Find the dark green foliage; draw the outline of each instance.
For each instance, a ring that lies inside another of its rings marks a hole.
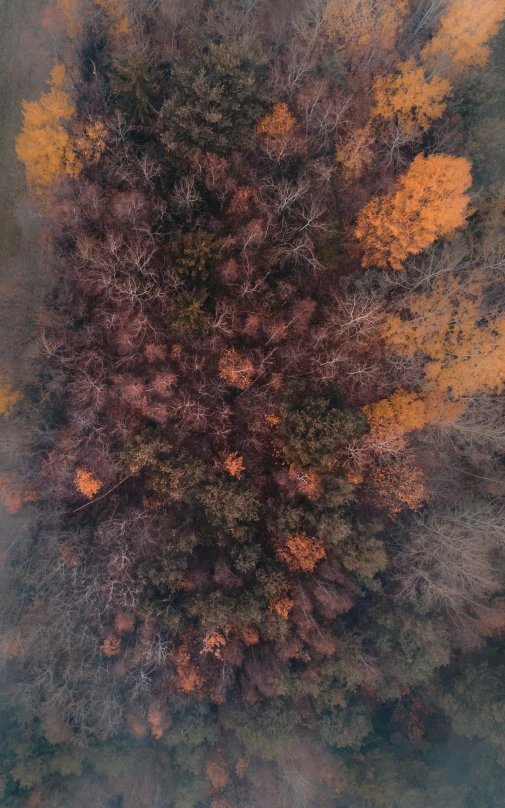
[[[161,106],[160,98],[161,94],[160,86],[163,76],[162,71],[156,67],[151,57],[144,51],[134,53],[125,58],[114,58],[109,74],[110,85],[115,97],[115,102],[128,121],[139,126],[146,126],[154,120]]]
[[[323,395],[311,394],[301,387],[294,390],[280,408],[281,428],[284,441],[284,453],[290,462],[298,461],[317,469],[328,469],[334,461],[337,448],[350,439],[360,436],[365,431],[366,419],[362,413],[339,405],[331,394]]]
[[[326,743],[340,749],[348,747],[358,748],[366,737],[372,732],[372,723],[365,707],[350,703],[343,708],[330,711],[322,711],[317,720],[317,729]]]
[[[216,247],[214,235],[203,230],[194,230],[186,234],[174,243],[172,250],[176,268],[181,277],[196,283],[206,281],[210,273],[210,269],[216,257]]]
[[[225,43],[210,43],[206,50],[194,58],[190,64],[175,69],[173,75],[173,90],[161,110],[160,124],[163,131],[162,140],[169,153],[175,156],[186,154],[195,148],[222,153],[235,150],[245,150],[254,146],[255,136],[254,126],[264,110],[262,82],[262,66],[265,61],[252,42],[246,39]]]
[[[205,309],[205,304],[209,294],[204,290],[181,291],[175,298],[173,305],[170,309],[166,319],[170,327],[176,330],[192,332],[198,332],[204,329],[209,320],[209,314]]]
[[[248,537],[258,516],[258,505],[255,492],[247,483],[223,478],[215,481],[204,486],[198,497],[204,508],[209,524],[215,531],[215,535],[218,542],[225,541],[230,536],[240,541]]]

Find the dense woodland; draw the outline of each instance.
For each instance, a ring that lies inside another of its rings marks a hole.
[[[505,0],[53,0],[43,16],[54,45],[54,62],[46,92],[23,105],[24,126],[15,144],[42,221],[40,238],[53,263],[55,282],[37,314],[32,383],[20,385],[12,372],[0,384],[1,501],[20,527],[2,558],[0,791],[5,808],[493,808],[505,805],[505,192],[484,172],[477,104],[493,104],[499,91]]]

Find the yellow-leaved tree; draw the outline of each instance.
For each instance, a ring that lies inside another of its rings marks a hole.
[[[408,9],[408,3],[403,0],[330,0],[325,12],[325,24],[328,37],[332,40],[336,40],[353,55],[370,49],[388,51],[395,47],[397,36]]]
[[[505,315],[499,311],[493,314],[486,310],[484,297],[487,285],[484,273],[476,272],[469,279],[449,274],[438,279],[430,292],[412,296],[409,302],[410,317],[406,320],[397,314],[390,316],[386,322],[384,334],[388,347],[401,355],[410,356],[421,353],[426,359],[423,388],[427,391],[437,393],[445,399],[457,399],[469,397],[480,391],[491,393],[501,392],[505,385]]]
[[[71,145],[69,133],[63,124],[68,124],[76,111],[68,93],[63,89],[66,81],[66,71],[64,65],[56,63],[53,68],[49,82],[50,91],[42,94],[39,100],[31,102],[24,101],[22,105],[23,113],[23,128],[16,140],[16,152],[20,160],[24,163],[28,181],[36,187],[48,186],[66,173],[73,175],[76,169],[76,156]]]
[[[21,397],[21,393],[15,390],[7,380],[0,378],[0,415],[1,415],[7,418],[12,414],[14,407],[17,402]]]
[[[433,120],[442,116],[446,107],[445,98],[451,90],[451,86],[448,80],[436,75],[430,79],[426,78],[424,68],[417,65],[414,58],[411,58],[399,65],[397,74],[379,77],[375,82],[374,89],[376,102],[372,112],[372,118],[381,118],[387,120],[395,120],[408,131],[421,130],[427,130]]]
[[[467,192],[472,184],[471,165],[467,159],[443,155],[417,156],[411,164],[408,171],[399,179],[396,191],[388,195],[374,198],[360,211],[355,232],[364,251],[363,266],[391,267],[399,270],[409,254],[416,254],[427,248],[437,239],[452,236],[459,228],[463,227],[470,212],[470,198]]]
[[[505,18],[505,0],[450,0],[438,30],[422,51],[421,56],[427,65],[434,67],[439,63],[450,65],[451,72],[457,73],[472,65],[484,66],[490,54],[489,39],[497,33],[501,23]]]

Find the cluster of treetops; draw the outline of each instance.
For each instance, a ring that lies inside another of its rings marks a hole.
[[[21,521],[21,536],[3,553],[0,787],[5,808],[310,808],[479,808],[505,806],[505,403],[505,196],[473,180],[467,124],[479,93],[487,93],[505,8],[502,0],[55,0],[43,15],[57,53],[45,93],[23,104],[23,127],[15,144],[43,222],[41,238],[54,266],[55,282],[37,318],[37,354],[32,383],[21,388],[5,376],[0,389],[4,466],[0,489],[3,506]]]

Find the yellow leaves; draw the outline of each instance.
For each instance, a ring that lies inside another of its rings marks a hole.
[[[499,313],[492,316],[486,314],[484,306],[485,278],[481,273],[474,273],[468,280],[450,274],[439,279],[429,293],[413,296],[408,303],[412,319],[404,320],[399,315],[391,315],[386,322],[384,334],[388,347],[398,353],[409,356],[420,353],[428,360],[425,366],[425,389],[453,399],[470,396],[479,391],[500,392],[505,385],[505,315]]]
[[[332,40],[339,40],[350,50],[360,50],[372,47],[381,50],[391,50],[395,47],[396,39],[404,17],[408,10],[408,3],[403,0],[330,0],[325,13],[325,24],[328,38]]]
[[[77,469],[74,480],[75,488],[88,499],[91,500],[98,492],[104,484],[90,472],[84,469]]]
[[[374,198],[359,212],[356,234],[364,250],[363,264],[402,269],[402,263],[409,254],[416,254],[430,246],[436,239],[450,236],[463,226],[470,211],[470,197],[466,193],[472,184],[471,165],[468,160],[445,155],[431,155],[425,158],[421,153],[413,161],[408,171],[400,178],[396,191],[387,196]]]
[[[469,66],[484,66],[489,56],[490,49],[487,43],[498,31],[501,22],[505,17],[505,0],[453,0],[449,4],[446,12],[442,18],[440,28],[424,48],[421,55],[427,66],[434,67],[441,58],[446,57],[451,63],[452,71],[456,73]]]
[[[416,466],[410,458],[404,458],[401,463],[397,463],[393,468],[385,466],[376,466],[369,479],[373,492],[373,501],[376,506],[384,508],[388,511],[390,517],[394,518],[406,507],[412,510],[417,510],[423,505],[427,498],[427,493],[424,476],[420,468]]]
[[[425,77],[424,68],[416,65],[415,60],[411,58],[399,66],[397,75],[379,77],[374,86],[376,103],[372,113],[373,118],[379,117],[388,120],[396,120],[406,131],[427,130],[433,120],[442,116],[446,106],[444,99],[450,91],[451,86],[448,80],[435,76],[429,80]]]
[[[350,138],[342,144],[338,143],[336,150],[336,160],[342,167],[344,177],[348,180],[358,180],[363,174],[368,165],[372,162],[373,154],[371,147],[375,139],[370,125],[352,131]]]
[[[12,414],[15,404],[22,398],[21,393],[13,389],[13,387],[6,381],[0,382],[0,414],[7,418]]]
[[[46,187],[59,180],[65,174],[75,178],[80,174],[85,163],[97,163],[105,148],[106,129],[101,122],[96,120],[77,125],[74,137],[68,128],[75,113],[75,107],[64,87],[66,83],[66,70],[64,65],[56,63],[53,68],[49,82],[51,88],[49,92],[43,93],[38,101],[30,102],[23,102],[23,128],[16,140],[16,152],[20,161],[24,163],[28,182],[38,189]]]
[[[81,35],[83,31],[84,10],[82,0],[55,0],[54,7],[57,18],[63,22],[68,34],[73,40],[77,40]]]
[[[70,121],[76,110],[69,96],[63,89],[66,73],[64,65],[56,63],[53,68],[49,84],[51,88],[49,92],[42,94],[39,101],[23,102],[23,128],[16,140],[16,153],[25,166],[28,181],[39,187],[47,186],[62,176],[67,171],[72,174],[75,157],[71,147],[69,134],[61,123]]]

